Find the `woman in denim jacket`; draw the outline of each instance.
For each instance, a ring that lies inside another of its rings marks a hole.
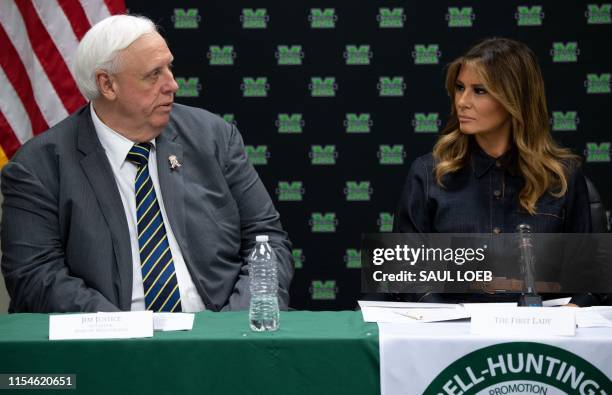
[[[591,233],[591,219],[587,189],[584,177],[578,166],[578,157],[555,143],[550,132],[543,80],[536,56],[526,45],[510,39],[494,38],[482,41],[448,66],[446,78],[446,88],[451,100],[451,116],[431,153],[416,159],[411,166],[395,216],[394,231],[404,233],[489,233],[495,235],[516,231],[519,224],[529,224],[533,233]],[[591,304],[590,295],[582,296],[572,301],[581,304]]]

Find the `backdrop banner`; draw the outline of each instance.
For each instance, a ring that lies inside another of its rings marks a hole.
[[[282,2],[267,0],[241,2],[185,0],[158,2],[127,0],[126,5],[131,13],[146,15],[159,25],[174,56],[174,73],[179,86],[176,102],[205,108],[236,124],[244,138],[250,160],[254,164],[272,198],[293,243],[296,272],[291,290],[291,304],[294,308],[315,310],[354,309],[360,292],[360,242],[362,233],[390,232],[397,203],[412,160],[430,151],[449,114],[450,102],[444,87],[445,66],[483,38],[497,36],[513,38],[525,42],[537,55],[545,80],[550,116],[550,125],[554,138],[584,159],[584,170],[601,193],[604,205],[611,207],[609,114],[612,104],[610,89],[611,57],[607,55],[612,32],[610,2],[508,1],[501,2],[399,1],[353,3],[339,0]]]

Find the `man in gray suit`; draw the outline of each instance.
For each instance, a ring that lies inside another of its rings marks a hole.
[[[247,258],[258,234],[267,234],[278,258],[279,300],[281,308],[288,308],[288,291],[293,272],[291,245],[269,196],[246,156],[241,136],[235,127],[206,111],[173,103],[174,94],[178,88],[171,71],[172,55],[153,23],[145,18],[122,15],[110,17],[93,26],[79,45],[75,73],[80,88],[91,102],[46,132],[26,143],[3,170],[1,186],[4,195],[2,233],[2,270],[11,299],[10,312],[116,311],[121,310],[187,311],[247,309],[250,300]]]

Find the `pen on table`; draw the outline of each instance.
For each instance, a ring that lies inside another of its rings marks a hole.
[[[417,313],[408,312],[404,313],[400,312],[394,312],[397,314],[411,318],[417,320],[421,320],[424,318],[423,314]]]

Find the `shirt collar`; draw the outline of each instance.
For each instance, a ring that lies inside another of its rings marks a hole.
[[[121,168],[126,161],[127,155],[135,143],[117,132],[106,125],[102,121],[97,115],[94,108],[93,103],[90,103],[92,120],[98,137],[110,161],[112,166],[116,168]],[[151,149],[155,150],[155,140],[152,140],[151,143],[153,148]]]
[[[498,158],[491,157],[479,146],[475,139],[471,138],[470,145],[472,167],[476,178],[480,178],[486,174],[491,168],[496,167],[509,172],[513,176],[521,175],[518,169],[518,157],[516,148],[514,146],[504,154]]]

